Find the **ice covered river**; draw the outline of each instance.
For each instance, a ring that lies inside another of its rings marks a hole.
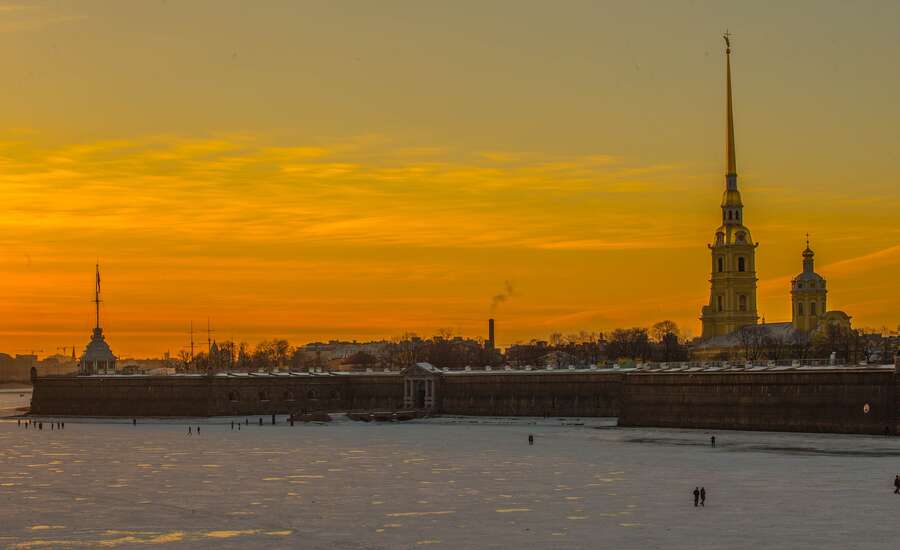
[[[192,435],[187,435],[187,420],[106,422],[68,419],[64,430],[26,430],[13,419],[0,420],[0,548],[96,548],[147,546],[202,548],[402,549],[407,548],[715,548],[898,548],[900,496],[893,494],[892,479],[900,470],[900,440],[875,437],[733,432],[719,432],[716,449],[709,445],[709,432],[614,428],[602,420],[446,418],[395,424],[370,424],[339,420],[329,424],[258,426],[256,417],[233,431],[229,419],[192,421]],[[708,491],[707,506],[694,508],[691,493],[696,485]],[[6,394],[6,406],[17,399]]]

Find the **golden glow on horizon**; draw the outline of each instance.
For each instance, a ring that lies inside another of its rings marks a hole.
[[[249,14],[228,3],[216,13],[221,35],[180,26],[161,8],[140,4],[138,18],[122,5],[87,3],[82,14],[42,6],[0,7],[0,49],[22,53],[8,65],[18,84],[0,92],[7,129],[0,134],[0,353],[86,345],[92,324],[93,263],[100,258],[104,287],[102,323],[112,350],[120,356],[174,354],[186,344],[188,323],[212,318],[216,338],[248,341],[284,336],[295,343],[334,338],[388,338],[408,331],[428,335],[443,327],[470,336],[485,336],[487,317],[495,316],[499,344],[563,333],[649,324],[668,317],[697,336],[700,307],[707,300],[708,244],[719,221],[724,171],[721,23],[710,19],[708,44],[683,41],[654,57],[617,30],[599,39],[576,12],[552,13],[547,26],[571,25],[571,41],[523,45],[560,54],[555,64],[538,55],[498,63],[524,38],[488,15],[471,33],[483,40],[480,50],[468,39],[417,30],[445,16],[463,22],[463,13],[439,14],[411,6],[407,23],[377,19],[378,28],[397,25],[397,40],[414,40],[436,57],[426,60],[386,39],[360,33],[377,22],[334,7],[309,7],[320,21],[341,22],[340,39],[315,59],[297,55],[312,47],[280,21],[291,18],[312,34],[321,33],[280,2]],[[900,265],[900,188],[890,135],[900,114],[885,90],[899,90],[896,78],[811,102],[793,94],[798,82],[822,75],[814,63],[788,83],[751,17],[733,54],[736,134],[741,144],[741,186],[747,219],[758,242],[759,314],[769,322],[790,320],[789,279],[800,271],[804,232],[814,235],[818,271],[829,280],[829,307],[852,314],[855,326],[897,327],[900,293],[895,281]],[[628,43],[635,59],[603,58],[602,47]],[[875,118],[852,97],[885,98]],[[492,311],[491,301],[508,280],[515,295]],[[572,54],[596,39],[601,52],[589,60]],[[189,22],[217,4],[179,8]],[[540,20],[551,7],[528,5],[521,17]],[[288,58],[304,70],[280,70]],[[140,33],[130,27],[144,17],[149,21]],[[555,88],[539,75],[566,81]],[[684,63],[684,75],[669,70]]]

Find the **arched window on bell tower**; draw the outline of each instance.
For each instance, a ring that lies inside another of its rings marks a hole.
[[[720,257],[717,258],[717,271],[720,273],[724,271],[724,258],[720,256]]]
[[[741,272],[745,272],[746,270],[746,262],[745,257],[742,256],[738,258],[738,271]]]

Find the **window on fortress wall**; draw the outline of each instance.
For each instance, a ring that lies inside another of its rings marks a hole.
[[[810,305],[810,315],[816,315],[816,304],[815,302],[811,302]]]
[[[339,394],[336,390],[332,390],[329,395],[329,398],[332,399],[339,399]]]
[[[309,390],[307,394],[308,399],[318,399],[318,392],[315,390]]]
[[[293,392],[288,390],[284,392],[284,399],[287,401],[292,401],[294,400],[294,396]]]
[[[723,296],[719,295],[718,297],[717,295],[717,311],[721,312],[722,310],[723,312]]]
[[[722,272],[724,271],[724,258],[720,257],[717,260],[717,271],[721,273]]]
[[[738,271],[741,272],[745,272],[746,270],[746,262],[744,257],[739,257],[738,260]]]
[[[229,392],[228,397],[230,401],[235,402],[239,401],[238,395],[236,392],[232,391],[233,392]]]
[[[259,397],[260,401],[268,401],[269,397],[268,392],[264,391],[260,391],[259,393]]]
[[[802,301],[797,304],[797,312],[798,316],[803,316],[804,314],[804,310]]]
[[[739,298],[739,307],[740,311],[744,312],[747,311],[747,296],[745,295],[740,295]]]

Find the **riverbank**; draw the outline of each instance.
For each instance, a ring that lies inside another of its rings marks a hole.
[[[335,420],[328,423],[243,425],[240,431],[220,419],[197,420],[190,436],[183,422],[167,418],[153,423],[67,419],[65,430],[26,430],[11,419],[0,423],[0,477],[6,501],[0,509],[0,548],[139,546],[210,549],[303,547],[311,550],[415,548],[504,549],[670,548],[674,549],[767,547],[807,549],[894,548],[897,497],[891,485],[900,453],[900,439],[858,435],[830,435],[606,427],[599,419],[567,418],[440,417],[402,422],[372,423]],[[696,485],[707,488],[706,507],[694,508],[691,493]],[[717,434],[717,447],[708,443]]]
[[[24,385],[20,387],[4,387],[0,388],[0,418],[12,417],[27,414],[29,410],[32,393],[31,386]]]

